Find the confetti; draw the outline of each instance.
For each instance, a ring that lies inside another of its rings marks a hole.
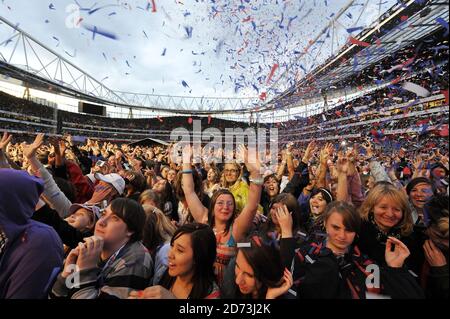
[[[118,38],[114,33],[98,28],[100,27],[88,25],[86,24],[82,24],[82,27],[87,30],[92,32],[92,38],[94,41],[96,33],[97,34],[114,40],[117,40]]]
[[[402,86],[403,89],[414,93],[418,96],[422,97],[426,97],[430,96],[431,93],[426,89],[421,86],[411,82],[404,82]]]

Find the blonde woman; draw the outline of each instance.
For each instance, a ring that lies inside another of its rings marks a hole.
[[[423,257],[418,254],[421,250],[419,238],[419,234],[413,231],[413,222],[410,208],[407,197],[403,191],[399,190],[391,184],[385,183],[376,185],[370,192],[360,208],[360,212],[362,219],[361,231],[358,240],[358,245],[361,251],[381,265],[384,261],[385,248],[388,237],[393,237],[403,242],[410,250],[411,254],[406,261],[406,265],[414,272],[418,274],[420,270],[420,266],[423,262]]]
[[[242,179],[242,171],[241,167],[238,163],[234,162],[230,162],[225,164],[220,181],[221,187],[229,190],[233,194],[236,204],[236,209],[239,214],[247,203],[249,189],[249,185],[244,181]]]

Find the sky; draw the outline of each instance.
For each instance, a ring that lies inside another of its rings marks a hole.
[[[221,97],[256,97],[267,91],[277,94],[288,88],[344,45],[350,36],[355,36],[394,4],[396,0],[358,0],[336,21],[334,30],[329,28],[305,55],[301,53],[304,49],[320,32],[349,0],[132,0],[100,1],[76,0],[0,0],[0,15],[100,81],[110,89],[129,92],[163,95]],[[12,52],[14,42],[7,42],[0,49],[0,53]],[[0,26],[0,44],[12,35]]]

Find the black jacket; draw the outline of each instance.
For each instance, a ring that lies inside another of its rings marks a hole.
[[[367,292],[389,297],[394,299],[417,298],[424,298],[423,292],[415,279],[406,268],[393,268],[385,266],[379,266],[380,282],[378,287],[370,288],[366,286],[366,282],[374,282],[368,279],[367,265],[378,266],[360,252],[357,246],[353,246],[347,254],[341,257],[336,257],[331,250],[325,247],[325,243],[319,243],[307,242],[295,250],[295,239],[282,239],[280,247],[283,261],[293,273],[294,282],[299,299],[367,299]],[[293,255],[294,259],[288,259]]]
[[[385,265],[385,252],[387,236],[391,236],[396,238],[403,242],[408,248],[410,252],[410,256],[405,261],[406,266],[418,276],[419,276],[424,260],[424,256],[419,233],[415,231],[408,236],[401,236],[399,229],[392,229],[390,233],[386,235],[382,233],[374,223],[370,221],[363,221],[360,228],[359,236],[356,241],[357,246],[360,248],[361,252],[380,265]]]
[[[87,232],[82,232],[71,226],[70,224],[60,217],[56,211],[52,209],[47,205],[45,205],[33,214],[32,219],[43,223],[53,227],[60,237],[63,243],[67,246],[73,249],[73,248],[77,247],[79,242],[83,242],[85,237],[89,237],[93,235],[93,233],[89,231]]]

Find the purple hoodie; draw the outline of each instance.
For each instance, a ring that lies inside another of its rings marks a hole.
[[[63,261],[63,244],[54,229],[44,224],[31,220],[33,214],[40,195],[43,190],[43,181],[26,173],[28,172],[9,169],[0,169],[0,230],[7,236],[7,242],[0,256],[0,299],[11,298],[17,298],[21,299],[30,298],[36,299],[41,298],[46,298],[48,290],[57,274],[61,269]]]

